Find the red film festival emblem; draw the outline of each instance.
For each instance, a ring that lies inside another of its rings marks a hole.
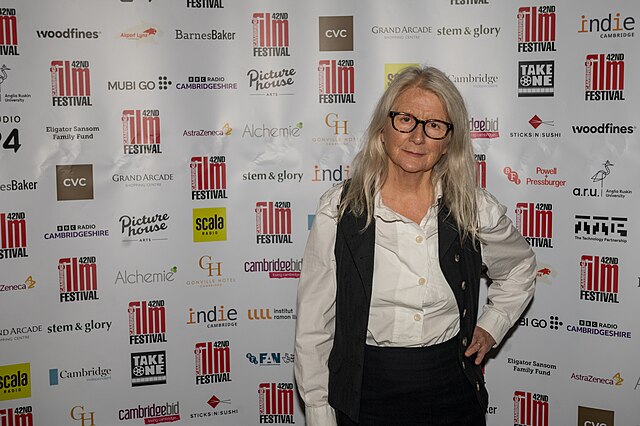
[[[128,109],[122,111],[122,130],[124,150],[124,154],[157,154],[161,153],[160,136],[160,115],[159,110],[155,109],[139,110],[132,110]]]
[[[230,345],[228,340],[223,341],[209,342],[200,342],[195,344],[195,376],[196,384],[208,384],[224,382],[230,382]]]
[[[294,392],[292,383],[260,383],[258,387],[259,407],[259,423],[283,423],[294,424]]]
[[[53,60],[50,65],[50,74],[53,106],[91,106],[90,74],[89,61],[81,60],[76,60],[72,61],[66,60]]]
[[[583,300],[610,303],[619,303],[618,298],[619,262],[617,257],[602,257],[595,255],[582,255],[580,262],[580,299]]]
[[[197,156],[191,158],[190,167],[191,186],[192,200],[226,199],[227,195],[226,191],[227,183],[226,159],[225,156]]]
[[[274,202],[271,201],[267,202],[256,202],[255,212],[256,214],[256,240],[258,244],[273,244],[292,243],[291,238],[292,229],[291,208],[291,203],[282,201]]]
[[[531,392],[515,391],[513,399],[514,403],[514,426],[549,426],[548,419],[549,404],[547,395],[537,394],[532,394]]]
[[[166,343],[166,316],[164,300],[153,300],[149,301],[134,301],[130,302],[128,307],[130,344]]]
[[[518,20],[517,26],[518,42],[518,52],[535,52],[556,51],[555,43],[556,39],[556,19],[555,6],[551,5],[545,6],[531,6],[519,7],[517,16]]]
[[[290,56],[289,51],[289,28],[288,13],[253,13],[252,17],[253,35],[253,56]]]
[[[553,248],[552,233],[553,217],[552,204],[548,203],[517,203],[515,211],[516,213],[516,227],[527,241],[532,247],[549,248]]]
[[[13,212],[11,213],[0,213],[0,259],[4,259],[28,257],[27,249],[26,226],[26,217],[24,212]]]
[[[9,408],[0,408],[0,424],[3,426],[33,426],[33,421],[32,406],[21,406],[23,407]]]
[[[355,75],[354,60],[320,60],[318,64],[319,92],[319,103],[355,103],[354,96],[355,91],[354,86]]]
[[[91,300],[98,300],[97,289],[97,273],[96,258],[92,256],[88,257],[81,257],[63,258],[59,259],[58,266],[60,297],[60,302],[67,302]]]
[[[0,56],[19,56],[18,47],[17,20],[15,8],[0,8]]]
[[[587,54],[585,64],[585,101],[604,101],[609,100],[624,101],[624,89],[625,57],[624,53],[614,53],[604,54]]]

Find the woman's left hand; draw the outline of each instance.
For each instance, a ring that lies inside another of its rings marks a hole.
[[[472,340],[465,353],[465,357],[469,357],[476,353],[475,364],[479,366],[482,362],[486,354],[493,346],[496,342],[492,336],[488,332],[482,328],[478,326],[476,326],[474,331]]]

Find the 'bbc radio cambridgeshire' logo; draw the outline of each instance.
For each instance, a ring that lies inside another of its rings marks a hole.
[[[21,364],[16,364],[0,366],[0,384],[2,385],[0,388],[0,401],[32,397],[31,396],[31,386],[30,363],[23,363]]]
[[[193,209],[193,238],[194,242],[202,242],[227,241],[227,228],[226,207],[212,207],[210,208],[197,208]]]

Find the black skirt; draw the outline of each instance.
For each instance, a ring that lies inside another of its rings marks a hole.
[[[407,425],[450,426],[486,426],[485,415],[478,401],[472,385],[464,375],[457,354],[458,337],[446,342],[431,346],[416,348],[365,346],[364,369],[359,419],[359,423],[355,423],[342,413],[336,410],[336,418],[340,426],[362,425],[371,426]]]

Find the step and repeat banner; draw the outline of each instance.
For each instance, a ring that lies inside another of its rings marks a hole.
[[[304,410],[297,396],[292,371],[296,289],[303,251],[319,195],[350,176],[350,162],[360,146],[372,109],[388,82],[406,65],[427,64],[442,68],[466,97],[477,164],[477,181],[509,208],[507,213],[537,253],[539,265],[536,299],[484,368],[491,397],[486,419],[492,426],[635,426],[640,424],[639,320],[640,276],[637,217],[632,212],[640,207],[639,58],[640,3],[633,1],[516,2],[504,0],[367,1],[91,0],[27,1],[3,0],[0,9],[0,416],[1,426],[174,424],[211,425],[304,424]]]

